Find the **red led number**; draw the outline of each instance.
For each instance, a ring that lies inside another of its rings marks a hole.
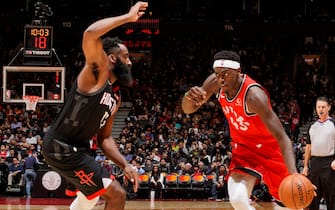
[[[47,38],[45,37],[35,37],[34,40],[34,46],[35,48],[44,49],[47,47]]]

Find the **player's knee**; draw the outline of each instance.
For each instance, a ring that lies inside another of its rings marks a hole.
[[[74,200],[70,206],[70,210],[89,210],[93,209],[96,204],[99,200],[99,196],[95,197],[94,199],[88,200],[85,195],[81,192],[79,192],[81,191],[77,192],[77,196],[75,200]]]
[[[107,190],[103,197],[106,199],[109,199],[113,197],[113,199],[124,200],[126,200],[126,193],[125,189],[121,186],[119,182],[115,181],[111,181],[113,182],[109,182],[109,184],[106,184],[105,187]],[[104,184],[106,181],[107,180],[104,180]]]
[[[126,198],[126,194],[127,194],[125,190],[122,186],[118,185],[115,187],[114,186],[113,193],[113,197],[115,197],[115,195],[121,200],[125,200]]]
[[[127,193],[126,192],[123,188],[121,188],[119,193],[120,195],[120,199],[125,200],[126,200]]]

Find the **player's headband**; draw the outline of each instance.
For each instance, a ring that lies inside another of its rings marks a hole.
[[[221,67],[235,69],[239,69],[240,67],[240,63],[236,61],[230,60],[218,59],[220,60],[215,60],[213,64],[213,69],[217,67]]]

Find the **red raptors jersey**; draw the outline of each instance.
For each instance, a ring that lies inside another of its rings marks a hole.
[[[242,144],[250,146],[266,147],[266,149],[271,148],[277,145],[277,141],[268,130],[263,123],[259,116],[252,114],[248,114],[245,102],[245,99],[247,91],[250,87],[255,86],[262,87],[249,77],[244,74],[242,84],[236,96],[232,99],[228,99],[225,94],[221,92],[219,99],[221,106],[226,117],[229,122],[231,136],[234,143]],[[269,105],[270,107],[270,100]]]
[[[281,180],[289,174],[280,151],[279,145],[277,141],[266,127],[259,116],[253,113],[249,113],[247,110],[246,99],[246,95],[250,87],[257,86],[263,89],[260,85],[253,80],[248,75],[243,75],[243,80],[238,92],[234,98],[228,99],[225,93],[221,92],[218,99],[221,105],[223,111],[229,124],[230,133],[232,141],[231,140],[232,152],[232,160],[230,166],[230,171],[245,168],[255,172],[263,176],[264,181],[268,186],[272,195],[278,199],[277,189]],[[270,100],[269,99],[268,103],[271,110]]]

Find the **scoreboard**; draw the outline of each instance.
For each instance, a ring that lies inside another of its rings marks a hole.
[[[144,19],[141,19],[136,22],[132,23],[125,24],[123,27],[124,31],[124,44],[132,51],[151,51],[152,47],[152,45],[153,37],[158,36],[160,32],[159,29],[159,19],[157,18],[148,18]]]
[[[53,27],[51,26],[42,26],[30,25],[26,25],[24,29],[24,48],[23,55],[26,57],[42,57],[49,58],[52,56],[53,40]]]

